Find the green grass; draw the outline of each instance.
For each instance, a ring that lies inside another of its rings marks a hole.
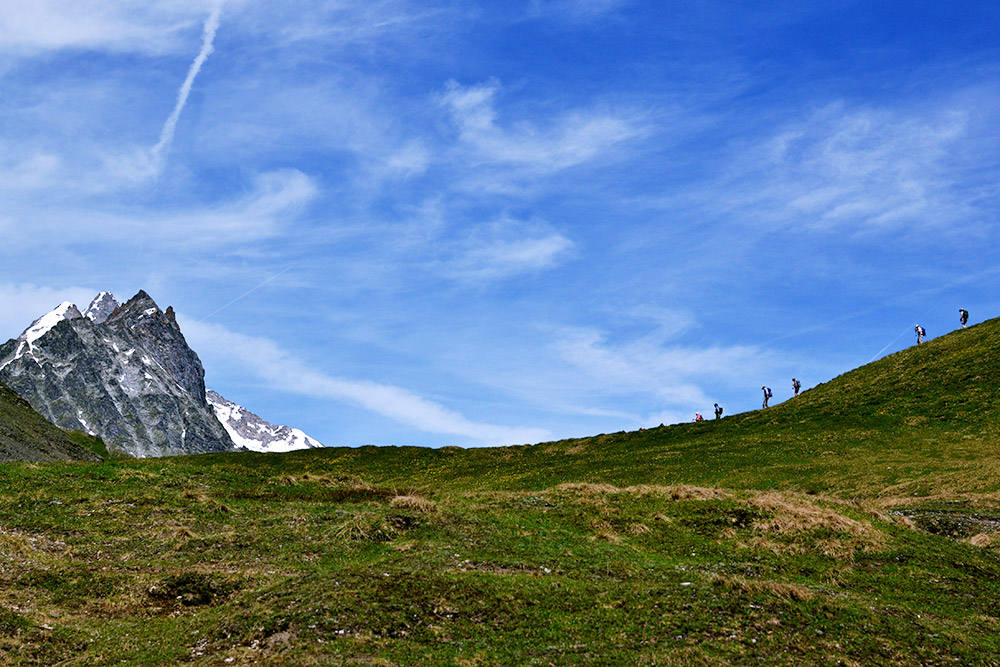
[[[31,665],[189,664],[356,665],[751,665],[987,665],[1000,663],[1000,476],[997,469],[1000,323],[990,322],[909,349],[843,376],[774,408],[703,423],[523,447],[476,450],[363,447],[268,455],[238,454],[94,463],[22,463],[0,466],[0,663]]]

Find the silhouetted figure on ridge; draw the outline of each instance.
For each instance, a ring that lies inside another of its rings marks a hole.
[[[794,396],[798,396],[801,388],[801,384],[796,378],[792,378],[792,385],[794,393]]]
[[[771,398],[773,394],[770,388],[766,386],[762,386],[763,394],[763,401],[762,408],[770,407],[768,405],[769,398]]]
[[[916,325],[914,330],[916,335],[916,342],[918,346],[922,341],[926,333],[923,327],[919,325]]]
[[[723,413],[723,408],[717,403],[715,403],[714,406],[715,418],[716,420],[720,419]]]
[[[960,320],[962,328],[967,328],[967,324],[969,316],[969,314],[967,310],[960,308],[959,310],[960,316]]]

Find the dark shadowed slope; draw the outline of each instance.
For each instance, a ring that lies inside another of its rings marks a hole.
[[[21,461],[100,461],[99,456],[75,442],[64,432],[46,420],[27,403],[8,387],[0,382],[0,462]]]

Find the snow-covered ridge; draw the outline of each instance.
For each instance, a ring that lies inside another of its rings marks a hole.
[[[305,448],[324,447],[321,443],[312,438],[299,429],[271,424],[245,408],[224,398],[212,390],[208,390],[205,395],[216,416],[237,446],[256,452],[286,452]]]
[[[64,320],[73,319],[77,319],[83,317],[76,305],[68,301],[64,301],[54,309],[36,320],[18,337],[29,345],[43,336],[60,322]]]

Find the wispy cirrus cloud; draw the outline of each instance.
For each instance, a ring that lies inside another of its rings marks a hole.
[[[799,121],[790,123],[753,146],[743,146],[720,181],[710,182],[705,195],[713,200],[712,208],[752,214],[746,218],[816,231],[834,230],[875,231],[896,229],[904,225],[944,225],[969,216],[968,199],[957,195],[968,166],[969,112],[961,106],[946,106],[932,110],[855,107],[838,102],[813,111]]]
[[[42,244],[64,245],[84,241],[91,243],[117,243],[125,239],[133,239],[156,244],[163,249],[185,248],[205,252],[239,243],[244,244],[286,233],[298,214],[313,201],[320,189],[309,176],[295,169],[286,169],[254,175],[248,190],[238,197],[217,203],[182,205],[172,209],[147,210],[116,207],[112,209],[95,209],[59,203],[51,207],[30,204],[32,223],[30,227],[15,222],[20,207],[13,207],[10,226],[5,229],[7,250],[16,250],[22,243],[36,247]],[[66,219],[72,219],[74,224],[67,228]]]
[[[208,4],[205,0],[155,0],[139,3],[116,0],[6,0],[0,16],[0,53],[18,56],[30,56],[66,49],[78,49],[159,54],[179,48],[183,41],[182,34]]]
[[[571,239],[542,222],[526,222],[505,218],[495,222],[474,227],[463,237],[449,244],[450,255],[445,259],[443,269],[445,274],[460,280],[480,281],[507,278],[520,274],[533,273],[552,268],[571,254],[575,246]]]
[[[370,381],[341,378],[309,366],[281,348],[272,340],[233,332],[222,326],[182,318],[181,325],[192,347],[198,349],[201,356],[210,358],[217,364],[239,364],[243,370],[264,380],[277,389],[300,395],[351,403],[427,433],[467,438],[481,445],[503,445],[539,442],[552,436],[546,429],[497,425],[474,421],[434,401],[429,400],[401,387]]]
[[[546,123],[527,121],[507,126],[499,124],[495,98],[501,89],[498,81],[492,80],[479,85],[463,86],[453,80],[449,82],[441,98],[442,104],[448,109],[459,132],[460,147],[468,152],[472,164],[489,164],[517,166],[541,173],[555,172],[602,157],[622,144],[643,134],[645,130],[639,122],[624,111],[613,112],[596,109],[564,111]]]
[[[577,382],[580,387],[592,387],[598,402],[609,402],[613,396],[634,396],[636,406],[647,406],[648,412],[642,419],[647,423],[685,421],[696,411],[705,412],[715,401],[713,397],[737,387],[751,388],[769,373],[794,365],[794,360],[782,357],[756,346],[732,345],[713,345],[697,346],[676,343],[675,332],[690,325],[680,314],[678,324],[657,323],[643,335],[617,340],[607,331],[594,327],[564,327],[556,332],[550,346],[555,355],[583,375]]]

